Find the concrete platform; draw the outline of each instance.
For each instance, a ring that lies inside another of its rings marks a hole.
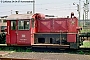
[[[15,51],[0,51],[0,57],[1,57],[14,52]]]

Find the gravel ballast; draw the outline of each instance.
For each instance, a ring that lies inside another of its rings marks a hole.
[[[90,55],[86,55],[76,54],[62,53],[49,53],[43,52],[45,53],[35,52],[16,52],[9,54],[2,57],[9,58],[23,58],[28,59],[29,58],[41,60],[90,60]]]

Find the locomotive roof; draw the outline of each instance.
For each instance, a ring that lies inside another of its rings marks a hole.
[[[32,14],[13,14],[9,16],[5,19],[8,20],[14,20],[27,19],[31,19],[32,18]]]

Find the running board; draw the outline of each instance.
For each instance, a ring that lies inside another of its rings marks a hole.
[[[32,47],[36,47],[47,48],[69,48],[69,45],[65,45],[55,44],[33,44]]]

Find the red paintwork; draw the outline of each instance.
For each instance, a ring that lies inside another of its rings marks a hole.
[[[52,20],[48,19],[46,20],[38,20],[38,32],[51,32],[52,30],[52,23],[51,25]]]
[[[67,32],[68,30],[67,31],[68,28],[67,23],[67,19],[63,18],[52,18],[54,19],[50,18],[52,19],[47,19],[43,20],[45,19],[39,20],[38,21],[37,25],[38,23],[38,32]]]
[[[78,30],[79,30],[78,26],[78,22],[77,18],[73,17],[75,18],[45,18],[45,15],[43,15],[38,13],[36,14],[35,14],[31,17],[34,18],[34,27],[32,27],[32,20],[30,20],[30,30],[18,30],[18,20],[15,20],[17,25],[16,26],[16,30],[11,30],[10,27],[11,29],[10,25],[10,21],[12,20],[7,20],[7,29],[6,42],[7,44],[11,44],[24,45],[33,45],[34,43],[34,34],[37,33],[58,33],[62,32],[63,33],[67,33],[67,42],[76,42],[76,35]],[[37,15],[37,19],[35,18]]]
[[[7,20],[7,30],[6,39],[6,43],[9,44],[10,44],[10,21]]]
[[[37,19],[44,19],[45,17],[45,15],[40,13],[37,13],[33,15],[32,18]]]
[[[77,33],[77,29],[78,25],[77,23],[78,23],[76,18],[71,18],[69,19],[68,20],[68,33]]]
[[[34,33],[36,33],[35,30],[35,28],[31,28],[31,43],[29,44],[33,45],[34,43]]]
[[[45,32],[43,33],[50,32],[64,32],[73,33],[77,33],[77,27],[78,27],[77,23],[78,23],[76,18],[48,18],[50,19],[45,19],[37,20],[37,28],[38,32]]]
[[[68,27],[67,24],[67,19],[63,18],[59,18],[52,21],[54,21],[53,27],[53,31],[56,32],[67,32]]]
[[[40,13],[37,13],[35,14],[31,17],[35,20],[34,21],[35,26],[33,30],[35,30],[33,32],[37,33],[38,31],[38,23],[37,19],[45,19],[45,15]]]
[[[17,32],[16,34],[17,30],[17,26],[16,26],[16,30],[11,30],[11,20],[10,23],[10,43],[12,44],[16,44],[17,42]],[[18,23],[16,20],[16,24]]]
[[[31,43],[31,37],[30,36],[31,34],[29,30],[18,30],[17,33],[17,44],[22,45],[20,44],[26,45],[30,45]]]
[[[11,30],[11,27],[10,26],[11,26],[11,23],[10,24],[11,20],[9,20],[7,21],[7,34],[6,34],[6,38],[7,39],[6,42],[7,44],[11,44],[11,45],[31,45],[31,44],[34,44],[34,41],[31,41],[35,39],[31,37],[33,36],[33,33],[35,33],[34,28],[31,29],[31,20],[30,20],[30,30],[18,30],[18,27],[17,26],[18,26],[18,20],[15,20],[16,21],[16,30]],[[31,30],[32,30],[32,33]],[[33,39],[31,40],[31,39]],[[9,27],[8,27],[9,26]],[[31,35],[32,35],[32,36]]]
[[[10,35],[6,34],[6,44],[11,44],[10,41]]]
[[[16,44],[17,40],[16,30],[10,30],[10,43],[12,44]]]
[[[67,42],[76,42],[76,34],[67,34]]]

